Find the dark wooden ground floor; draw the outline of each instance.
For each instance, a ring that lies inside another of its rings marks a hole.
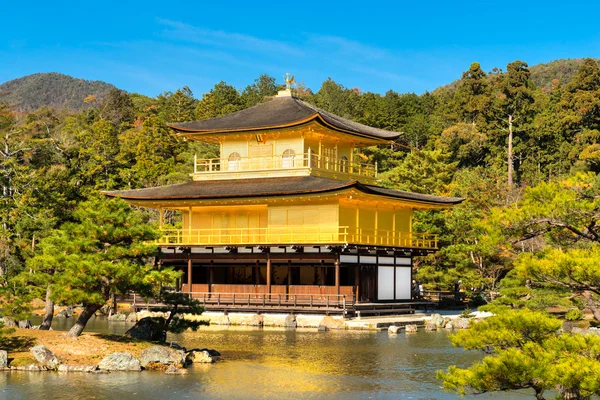
[[[209,247],[163,248],[160,255],[160,265],[169,266],[183,272],[176,289],[202,301],[207,309],[223,309],[257,311],[283,311],[308,312],[319,311],[344,313],[362,308],[367,312],[371,311],[360,304],[398,304],[394,308],[386,305],[385,309],[403,309],[402,303],[412,302],[412,259],[413,253],[412,249],[369,248],[322,246],[273,246],[269,247]]]

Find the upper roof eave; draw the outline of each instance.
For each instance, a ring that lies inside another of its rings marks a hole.
[[[218,134],[275,129],[295,126],[315,120],[331,129],[352,135],[384,143],[392,141],[400,137],[401,132],[392,132],[358,123],[327,112],[294,97],[284,97],[271,100],[246,109],[222,116],[200,121],[166,124],[171,128],[178,132],[186,134]]]

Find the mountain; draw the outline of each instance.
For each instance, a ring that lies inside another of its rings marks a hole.
[[[90,81],[52,72],[53,73],[38,73],[26,76],[6,82],[0,85],[0,102],[6,102],[17,110],[27,112],[35,110],[42,106],[51,106],[60,109],[80,110],[88,107],[83,98],[93,94],[98,100],[116,86],[100,81]]]
[[[575,59],[560,59],[548,63],[538,64],[530,67],[531,77],[532,81],[538,86],[545,89],[550,89],[552,86],[552,82],[555,78],[563,85],[568,83],[573,78],[584,59],[582,58]]]

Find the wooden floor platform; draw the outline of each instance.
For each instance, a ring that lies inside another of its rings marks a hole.
[[[353,316],[357,317],[371,315],[375,316],[390,315],[413,314],[417,309],[432,310],[437,308],[438,303],[429,301],[377,302],[356,302],[354,296],[340,295],[295,295],[273,294],[268,295],[252,293],[194,293],[194,296],[207,311],[232,312],[276,313],[314,314]],[[147,301],[138,296],[133,295],[123,299],[122,302],[128,302],[135,311],[156,309],[164,306],[152,301]]]

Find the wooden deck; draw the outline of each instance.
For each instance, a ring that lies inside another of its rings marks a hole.
[[[347,316],[386,315],[412,314],[416,309],[421,308],[432,310],[437,307],[437,303],[426,301],[412,301],[388,303],[381,303],[375,302],[365,303],[357,302],[353,294],[296,294],[274,293],[269,294],[263,293],[222,293],[192,292],[191,295],[200,302],[207,311],[234,312],[269,313],[330,314]],[[125,298],[120,298],[120,302],[129,303],[135,311],[148,310],[164,306],[152,300],[147,301],[137,295],[133,294]]]

